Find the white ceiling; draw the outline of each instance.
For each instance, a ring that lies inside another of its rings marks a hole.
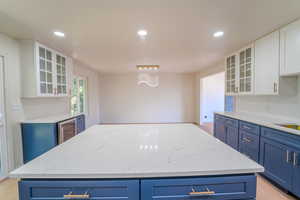
[[[257,38],[275,29],[300,17],[300,0],[294,0],[47,0],[0,0],[0,31],[19,39],[35,39],[75,57],[83,62],[100,71],[110,73],[122,73],[136,70],[136,64],[160,64],[160,71],[171,72],[194,72],[213,65],[221,61],[225,55],[247,44]],[[146,40],[140,40],[135,32],[140,29],[147,29],[149,34]],[[66,33],[66,38],[62,39],[54,37],[52,33],[55,30],[61,30]],[[218,30],[222,30],[226,33],[223,38],[213,38],[213,33]]]

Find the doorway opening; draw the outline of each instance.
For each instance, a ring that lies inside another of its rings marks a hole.
[[[8,173],[8,169],[7,164],[8,164],[7,159],[7,148],[6,131],[5,127],[6,129],[5,106],[4,79],[4,57],[0,55],[0,180],[5,179]]]
[[[224,111],[225,107],[225,72],[221,72],[221,73],[214,74],[200,79],[200,126],[204,129],[210,133],[212,133],[213,132],[213,128],[214,112],[220,112]]]

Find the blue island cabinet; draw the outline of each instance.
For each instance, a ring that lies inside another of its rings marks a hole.
[[[46,180],[32,179],[28,180],[24,179],[19,182],[19,188],[20,200],[61,200],[65,199],[96,200],[155,200],[207,200],[211,199],[218,200],[254,200],[256,197],[256,176],[253,174],[248,174],[244,175],[210,176],[183,178],[153,178],[131,179],[112,179],[106,180],[88,179],[86,180],[82,179],[60,180],[52,179]]]

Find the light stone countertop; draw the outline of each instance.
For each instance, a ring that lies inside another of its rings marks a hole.
[[[156,177],[169,177],[192,176],[216,175],[240,174],[262,172],[263,167],[212,136],[196,126],[192,124],[170,124],[142,125],[96,125],[90,128],[30,162],[10,173],[10,177],[25,178],[133,178]]]
[[[29,119],[21,121],[21,123],[55,123],[66,120],[77,117],[78,116],[83,114],[78,114],[74,115],[70,114],[62,114],[60,115],[50,116],[37,118],[35,119]]]
[[[217,114],[221,115],[240,120],[248,122],[267,127],[275,129],[300,136],[300,131],[298,130],[288,128],[277,125],[280,124],[296,124],[300,125],[300,119],[289,118],[281,116],[271,115],[273,116],[244,112],[214,112]]]

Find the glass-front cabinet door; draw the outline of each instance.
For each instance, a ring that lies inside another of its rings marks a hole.
[[[57,91],[57,95],[67,95],[67,82],[66,63],[66,59],[65,57],[58,54],[56,54],[56,69]]]
[[[237,92],[236,82],[237,68],[237,55],[232,55],[226,58],[226,94],[229,95],[235,95]]]
[[[239,85],[239,93],[242,94],[249,94],[253,93],[253,69],[254,57],[253,46],[249,46],[239,51],[239,81],[238,79]]]
[[[53,68],[53,52],[45,48],[46,47],[39,46],[38,49],[38,55],[39,61],[38,59],[39,77],[39,87],[38,87],[40,95],[43,96],[50,96],[54,94],[54,84],[53,73],[54,75]]]

